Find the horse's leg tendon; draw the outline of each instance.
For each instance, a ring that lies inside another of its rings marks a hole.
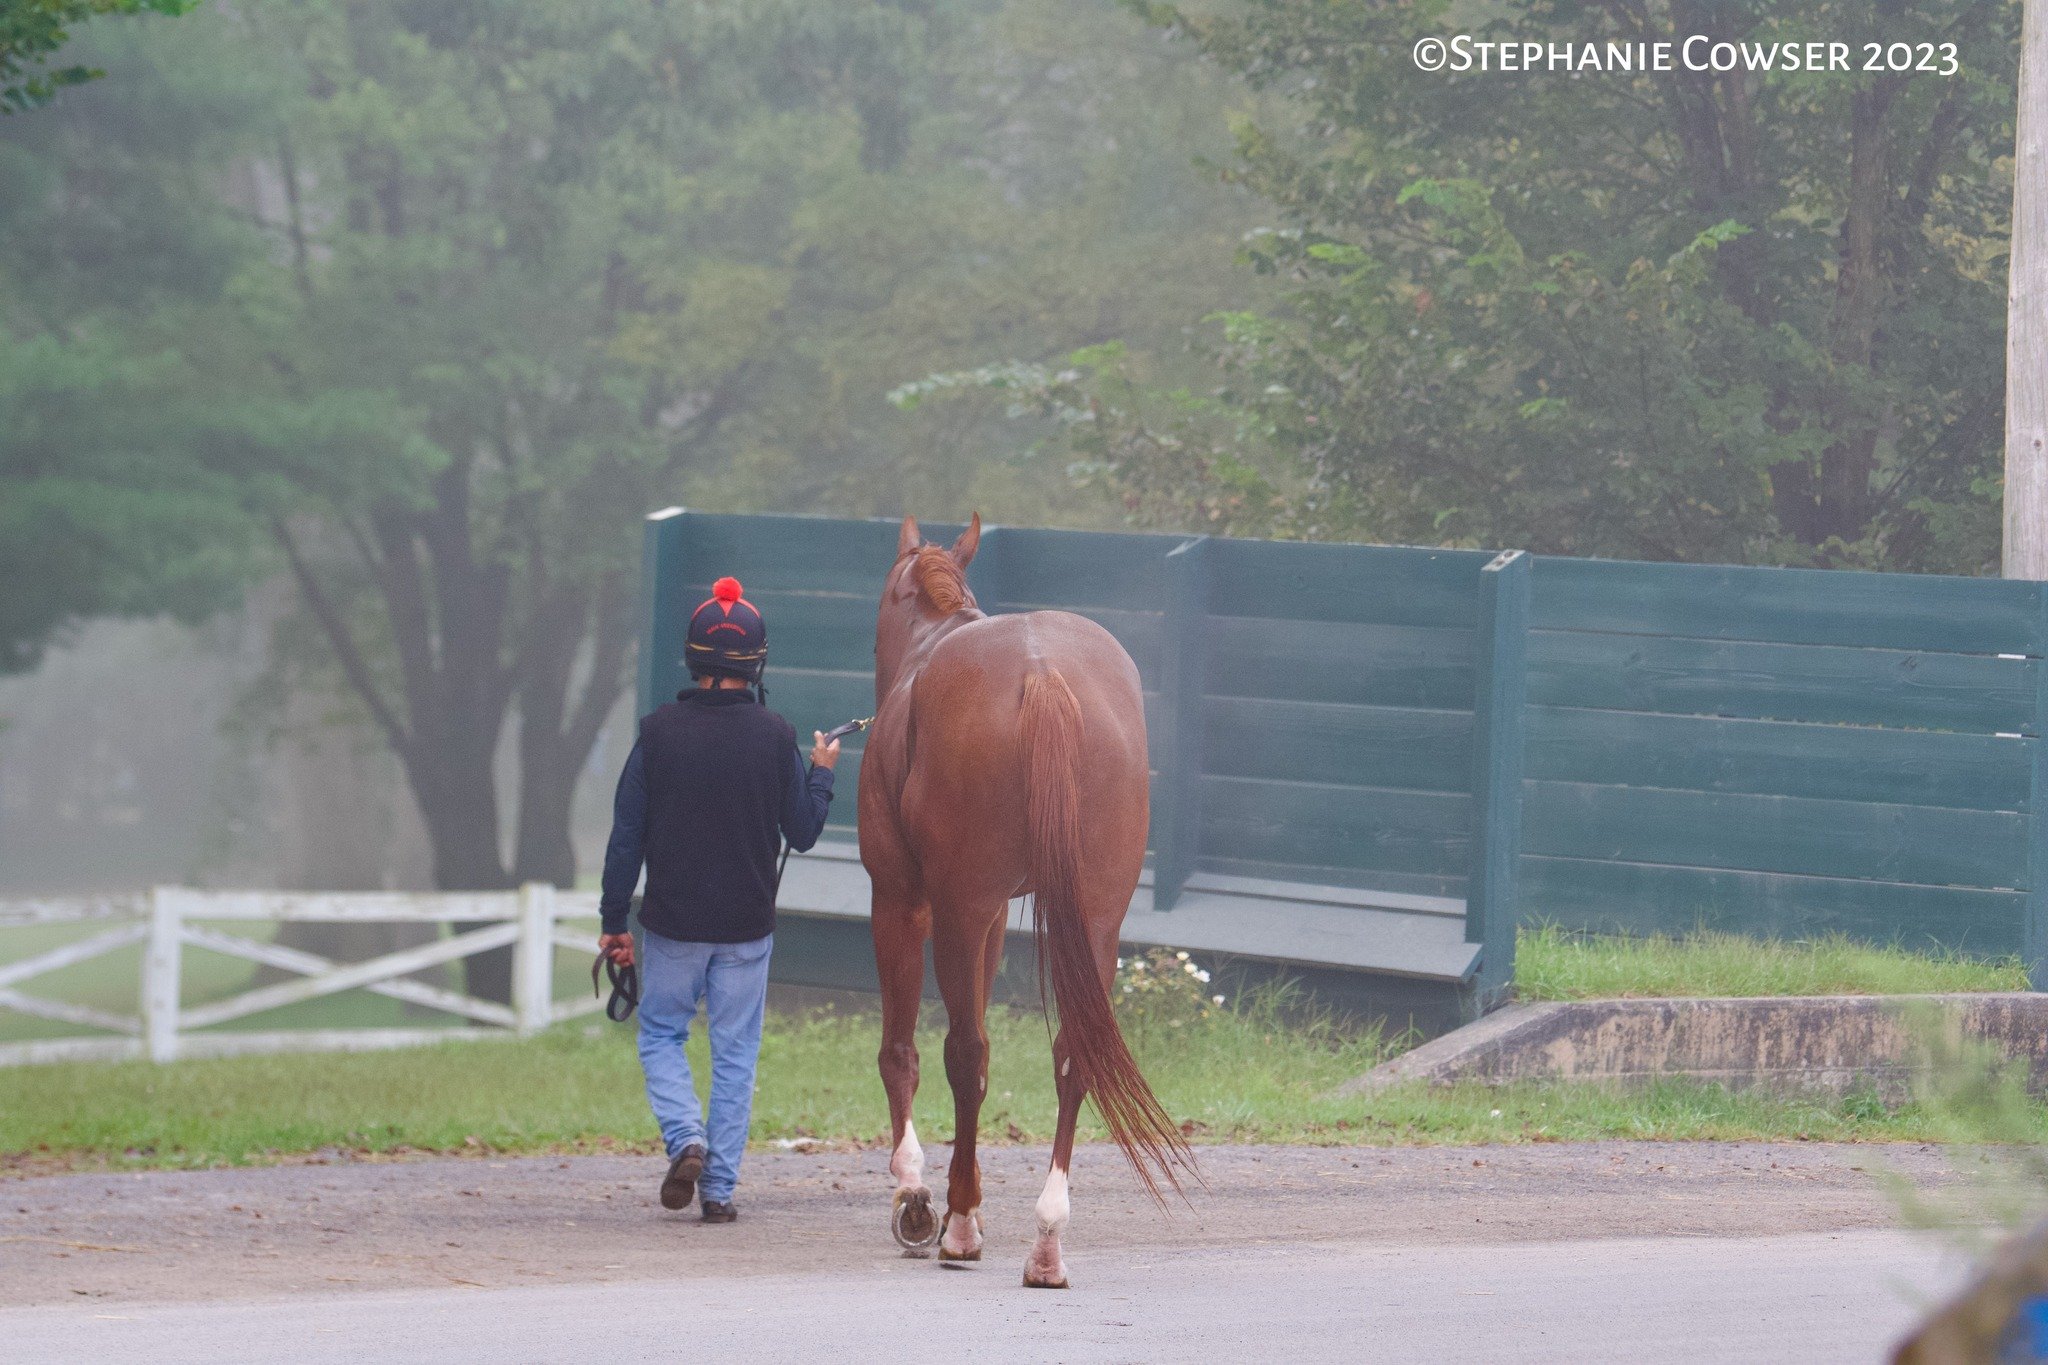
[[[986,1095],[989,1044],[984,1020],[995,966],[999,962],[1004,920],[1000,908],[978,933],[972,932],[971,916],[958,916],[943,907],[934,919],[934,966],[949,1020],[944,1063],[955,1106],[955,1137],[949,1172],[947,1207],[938,1254],[943,1261],[979,1261],[982,1247],[980,1208],[982,1196],[977,1147],[979,1114]]]
[[[1058,1105],[1057,1126],[1048,1177],[1036,1206],[1037,1235],[1024,1268],[1023,1283],[1026,1287],[1067,1288],[1068,1282],[1060,1243],[1070,1215],[1069,1174],[1080,1106],[1085,1095],[1085,1085],[1073,1069],[1063,1029],[1053,1048]]]
[[[882,1041],[878,1056],[878,1067],[889,1105],[892,1129],[891,1173],[898,1181],[892,1204],[892,1231],[908,1252],[919,1252],[930,1245],[938,1231],[930,1194],[923,1178],[923,1153],[912,1121],[912,1108],[920,1074],[915,1034],[923,982],[926,916],[921,911],[908,914],[875,914],[871,922],[882,994]]]

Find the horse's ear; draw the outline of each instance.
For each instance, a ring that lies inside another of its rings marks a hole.
[[[914,516],[906,515],[901,522],[896,556],[901,557],[917,547],[921,542],[921,534]]]
[[[981,525],[978,512],[974,512],[971,518],[970,524],[954,543],[950,549],[951,556],[962,569],[966,568],[973,558],[978,548],[981,532]]]

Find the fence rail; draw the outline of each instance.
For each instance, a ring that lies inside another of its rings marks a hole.
[[[558,922],[596,916],[596,896],[533,883],[514,892],[461,894],[214,892],[164,886],[141,896],[0,902],[0,950],[10,929],[72,925],[109,926],[70,942],[0,965],[0,1010],[91,1029],[106,1035],[0,1043],[0,1065],[79,1059],[176,1058],[315,1050],[360,1050],[468,1038],[523,1036],[600,1009],[598,1000],[554,996],[555,949],[590,950],[590,936]],[[223,1023],[358,988],[470,1020],[467,1026],[356,1029],[218,1030]],[[358,962],[338,962],[316,953],[215,928],[208,922],[449,925],[484,926]],[[137,1012],[130,1015],[31,993],[21,983],[137,945],[144,947],[137,983]],[[200,949],[292,974],[292,978],[256,986],[222,1000],[184,1004],[185,949]],[[513,950],[512,999],[509,1005],[418,980],[413,973],[507,946]]]

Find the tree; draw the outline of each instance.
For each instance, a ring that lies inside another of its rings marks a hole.
[[[854,109],[853,90],[881,83],[909,18],[893,8],[790,5],[711,15],[620,0],[572,7],[258,3],[207,18],[228,66],[266,73],[202,148],[143,170],[118,107],[83,108],[57,132],[54,160],[79,194],[44,194],[35,228],[75,280],[52,333],[78,333],[101,262],[71,248],[109,221],[110,200],[209,181],[234,187],[179,225],[181,244],[220,239],[227,268],[204,288],[161,287],[147,306],[107,299],[124,356],[161,357],[182,400],[155,416],[161,443],[194,452],[289,568],[357,700],[401,761],[430,835],[439,886],[476,889],[574,878],[567,812],[577,776],[620,689],[632,646],[633,528],[744,401],[788,290],[790,216],[871,130]],[[517,816],[507,857],[493,763],[515,713]],[[471,984],[502,996],[507,963],[491,960]],[[90,428],[69,424],[72,454],[99,444]]]
[[[1025,389],[1043,411],[1081,414],[1105,475],[1155,521],[1663,558],[1711,558],[1983,571],[1995,557],[2001,278],[2013,90],[2014,7],[1992,0],[1901,6],[1545,0],[1479,13],[1445,6],[1264,0],[1216,17],[1147,5],[1144,12],[1256,86],[1292,96],[1296,126],[1245,120],[1227,177],[1260,193],[1279,219],[1243,255],[1287,287],[1286,308],[1223,315],[1218,390],[1189,402],[1116,403],[1089,365],[1051,371]],[[1646,42],[1698,34],[1733,43],[1847,42],[1851,72],[1443,73],[1415,69],[1414,41],[1456,30],[1487,40],[1571,45]],[[1228,509],[1202,505],[1219,455],[1254,475]],[[1869,42],[1882,54],[1956,51],[1926,70],[1861,70]]]
[[[172,16],[189,10],[197,0],[0,0],[0,113],[17,112],[49,100],[60,88],[81,84],[103,73],[89,66],[75,65],[51,69],[47,63],[68,41],[70,28],[92,17],[102,15],[131,15],[148,12]]]
[[[296,583],[341,686],[401,760],[432,839],[439,885],[467,889],[573,877],[568,801],[626,674],[638,518],[658,505],[958,511],[986,473],[1016,510],[1068,496],[1057,473],[981,457],[988,422],[933,433],[880,401],[885,382],[958,352],[1061,351],[1114,330],[1174,337],[1192,300],[1256,295],[1230,283],[1226,253],[1244,208],[1190,181],[1145,181],[1146,141],[1208,126],[1219,79],[1185,76],[1193,60],[1081,0],[911,5],[800,0],[676,11],[631,0],[586,6],[259,3],[195,15],[175,45],[103,48],[119,83],[81,94],[0,148],[27,188],[0,260],[0,284],[38,302],[9,319],[25,340],[100,336],[112,358],[159,365],[165,390],[149,403],[103,383],[95,396],[232,493],[231,506]],[[1116,96],[1079,108],[1062,83],[1093,63]],[[82,462],[98,438],[75,420],[51,449]],[[1079,35],[1112,35],[1075,59]]]
[[[168,612],[194,619],[220,607],[241,581],[235,535],[223,535],[218,482],[188,467],[151,466],[143,456],[144,434],[107,412],[102,400],[108,385],[140,393],[157,385],[147,366],[125,365],[89,340],[69,347],[48,337],[20,338],[22,346],[0,362],[0,425],[10,436],[0,447],[0,580],[26,587],[0,596],[0,673],[29,668],[55,633],[85,616]],[[16,113],[46,102],[59,90],[103,74],[88,65],[49,67],[72,27],[96,15],[179,14],[194,0],[0,0],[0,114]],[[68,462],[49,446],[51,436],[97,424],[85,461]],[[0,168],[0,205],[11,201],[12,184]]]
[[[84,617],[168,613],[192,622],[232,603],[260,560],[252,551],[234,482],[176,436],[177,414],[190,409],[175,353],[126,343],[120,318],[226,281],[230,251],[215,223],[214,195],[175,177],[152,178],[136,173],[159,159],[218,145],[207,129],[224,113],[218,105],[169,99],[147,69],[131,65],[122,98],[157,104],[155,120],[123,121],[118,106],[74,99],[30,118],[0,118],[0,433],[0,673],[32,667],[48,643]],[[73,170],[64,164],[81,119],[123,133],[123,154],[93,159],[101,178],[89,211],[56,216],[48,212]],[[140,32],[128,24],[103,27],[94,36],[117,51],[139,51],[144,41],[175,57],[188,52],[189,25]],[[21,6],[3,12],[17,64],[29,47],[18,35],[37,29]],[[31,5],[46,20],[58,10]]]
[[[69,342],[46,335],[0,341],[0,504],[0,638],[0,674],[32,667],[51,640],[84,617],[168,614],[193,622],[235,602],[256,564],[235,491],[221,475],[158,444],[156,428],[143,415],[173,401],[163,366],[120,355],[90,332]]]

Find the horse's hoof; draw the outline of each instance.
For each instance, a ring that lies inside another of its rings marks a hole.
[[[906,1252],[922,1256],[939,1240],[941,1229],[933,1210],[930,1191],[926,1189],[907,1190],[899,1188],[894,1198],[891,1223],[893,1237]]]
[[[1069,1286],[1063,1259],[1059,1252],[1057,1241],[1049,1241],[1042,1234],[1040,1241],[1035,1244],[1025,1263],[1023,1274],[1023,1285],[1028,1288],[1064,1289]]]
[[[984,1237],[981,1216],[978,1210],[970,1214],[956,1215],[949,1211],[940,1224],[941,1234],[938,1245],[938,1257],[943,1262],[975,1262],[981,1260]],[[955,1236],[963,1227],[965,1236]]]

